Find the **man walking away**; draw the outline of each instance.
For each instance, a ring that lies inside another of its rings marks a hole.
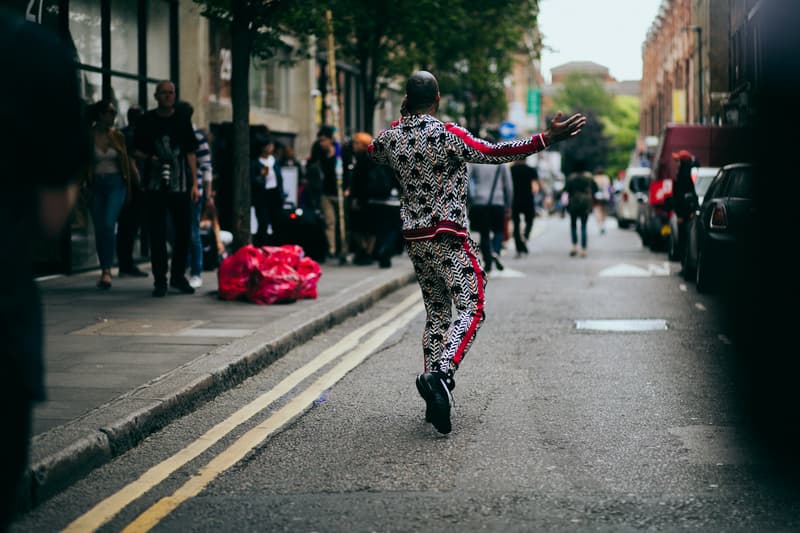
[[[585,124],[586,118],[577,113],[563,122],[554,119],[546,131],[525,139],[494,144],[472,136],[468,131],[452,123],[445,124],[432,115],[438,111],[440,97],[437,79],[428,71],[418,71],[409,77],[399,119],[375,138],[369,149],[376,161],[394,168],[402,189],[401,215],[408,253],[414,266],[427,314],[423,338],[424,371],[416,377],[416,388],[426,403],[426,418],[441,434],[451,432],[450,410],[455,371],[460,365],[484,319],[484,291],[486,278],[477,259],[466,227],[468,183],[467,162],[500,164],[525,157],[554,143],[577,135]],[[453,304],[459,315],[451,322]]]
[[[526,160],[522,159],[513,162],[511,166],[511,174],[513,190],[512,210],[511,215],[513,226],[513,233],[517,255],[517,257],[529,254],[527,245],[533,226],[535,215],[534,190],[535,185],[538,181],[538,172],[536,168],[527,165]],[[524,232],[521,226],[524,222]]]
[[[587,225],[588,217],[592,210],[594,203],[594,196],[598,189],[597,185],[591,174],[585,170],[585,166],[581,163],[577,163],[575,172],[571,174],[566,183],[565,190],[568,196],[567,210],[570,216],[570,223],[572,247],[569,256],[574,257],[578,255],[578,240],[577,225],[580,221],[580,256],[585,258],[587,254]]]
[[[502,271],[504,267],[500,260],[504,234],[506,215],[510,213],[512,194],[512,184],[508,165],[484,164],[469,164],[471,206],[469,210],[469,216],[473,231],[478,231],[480,235],[480,247],[486,273],[491,272],[493,265]]]

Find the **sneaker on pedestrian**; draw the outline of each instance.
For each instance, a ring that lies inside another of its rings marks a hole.
[[[425,417],[426,421],[432,423],[435,429],[443,434],[447,434],[451,432],[452,428],[450,419],[451,403],[452,396],[450,390],[454,385],[453,379],[440,372],[433,373],[421,373],[416,379],[416,384],[419,394],[426,402],[426,413]],[[452,387],[448,387],[448,381],[452,383]]]
[[[166,284],[155,284],[154,287],[152,294],[153,297],[162,297],[166,296],[167,291],[167,287]]]
[[[184,277],[181,278],[170,280],[170,287],[174,288],[184,294],[195,294],[195,289],[190,285],[188,280]]]
[[[189,278],[189,284],[192,288],[196,289],[201,287],[203,283],[202,277],[198,275],[194,275]]]

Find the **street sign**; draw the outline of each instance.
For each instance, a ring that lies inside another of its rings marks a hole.
[[[507,140],[515,138],[517,135],[517,129],[516,124],[507,121],[500,124],[499,130],[499,134],[502,139]]]

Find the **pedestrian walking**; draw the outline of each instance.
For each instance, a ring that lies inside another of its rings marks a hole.
[[[23,17],[0,8],[0,51],[0,68],[5,80],[0,86],[0,159],[4,165],[1,180],[3,193],[0,197],[0,225],[4,232],[4,247],[9,255],[0,264],[0,375],[4,379],[0,391],[0,403],[3,407],[3,453],[0,459],[0,531],[7,531],[19,506],[23,475],[28,465],[32,410],[35,404],[46,399],[44,377],[43,312],[33,267],[35,243],[47,239],[53,242],[60,237],[76,196],[78,176],[90,162],[91,139],[84,121],[76,68],[69,47],[41,25],[25,21]],[[43,158],[43,125],[47,125],[46,137],[58,141],[47,143]]]
[[[149,242],[147,236],[144,192],[142,188],[141,176],[143,172],[141,162],[132,157],[134,150],[133,140],[137,122],[145,112],[139,105],[131,105],[126,113],[127,125],[120,130],[125,139],[127,151],[137,169],[136,174],[132,175],[129,191],[129,196],[122,209],[117,221],[116,245],[119,276],[148,277],[147,273],[138,268],[134,261],[134,248],[137,234],[139,234],[140,250],[143,256],[149,255]]]
[[[606,174],[604,168],[598,167],[594,171],[593,179],[597,185],[597,189],[594,194],[594,208],[595,216],[599,227],[600,235],[605,234],[605,224],[609,211],[611,200],[613,193],[610,177]]]
[[[148,222],[151,244],[151,266],[154,279],[153,297],[165,297],[168,288],[167,277],[169,272],[169,286],[185,294],[192,294],[196,291],[189,283],[185,276],[190,234],[191,204],[199,200],[196,153],[198,143],[189,116],[175,111],[176,95],[175,86],[169,79],[157,83],[154,97],[158,103],[157,109],[146,112],[137,126],[134,137],[135,155],[145,166],[144,187],[146,191]],[[167,258],[167,219],[169,215],[174,233],[171,263]]]
[[[96,284],[99,289],[108,290],[112,285],[112,269],[116,244],[116,224],[126,199],[130,196],[131,183],[138,180],[138,170],[128,153],[124,135],[114,127],[117,113],[116,107],[110,99],[103,99],[89,107],[88,115],[91,126],[93,158],[84,176],[83,187],[89,197],[90,209],[94,225],[96,250],[101,270],[101,275]]]
[[[597,184],[590,173],[584,170],[582,163],[578,163],[575,170],[568,178],[564,189],[567,195],[567,208],[570,218],[570,226],[572,247],[570,253],[571,258],[580,254],[581,258],[587,256],[587,222],[594,205],[594,196],[598,189]],[[578,249],[578,222],[580,222],[580,253]]]
[[[213,184],[213,168],[209,143],[205,133],[192,122],[192,126],[198,146],[195,152],[197,168],[197,184],[199,192],[199,200],[191,203],[189,255],[188,259],[189,269],[189,285],[196,289],[202,287],[203,257],[203,246],[200,228],[200,222],[203,210],[206,205],[214,203]],[[194,108],[189,102],[181,101],[176,106],[177,110],[192,119]]]
[[[507,217],[510,217],[513,189],[509,167],[505,165],[473,163],[468,163],[470,201],[468,214],[472,230],[478,232],[480,236],[479,246],[482,254],[484,268],[487,275],[495,265],[498,270],[503,270],[504,266],[500,260]]]
[[[538,183],[538,173],[537,169],[528,165],[524,159],[513,161],[510,169],[511,173],[513,192],[511,215],[513,226],[513,234],[517,257],[528,254],[527,244],[533,227],[535,215],[535,201],[536,187]]]
[[[426,419],[441,433],[451,432],[451,392],[455,386],[454,376],[485,318],[484,301],[485,275],[477,258],[466,227],[468,185],[467,162],[499,164],[522,158],[579,133],[587,120],[578,113],[560,123],[561,114],[549,124],[548,130],[530,138],[493,144],[473,136],[465,129],[451,123],[445,124],[433,116],[437,112],[440,98],[437,79],[428,71],[417,71],[407,80],[400,118],[375,138],[369,149],[374,159],[393,168],[401,185],[401,213],[403,233],[422,293],[427,315],[423,336],[424,372],[416,377],[416,387],[426,403]],[[451,324],[453,303],[459,315]]]

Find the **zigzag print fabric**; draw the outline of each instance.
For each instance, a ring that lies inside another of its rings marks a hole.
[[[465,129],[451,123],[446,124],[427,114],[405,116],[380,133],[369,146],[369,153],[377,162],[393,167],[401,187],[401,214],[404,238],[422,291],[427,317],[422,341],[426,372],[440,371],[452,377],[472,343],[484,319],[484,294],[486,275],[474,252],[477,248],[470,239],[467,228],[468,162],[500,164],[524,158],[547,147],[542,133],[527,139],[493,143],[474,137]],[[451,324],[453,303],[458,315]]]
[[[431,239],[407,241],[408,253],[413,264],[422,293],[427,315],[423,337],[424,368],[426,372],[440,371],[452,377],[472,343],[479,328],[485,319],[484,296],[486,277],[474,252],[477,248],[471,240],[455,235],[441,234]],[[457,313],[456,319],[451,323],[453,303]]]
[[[521,159],[546,148],[543,134],[538,134],[526,139],[501,142],[494,144],[472,136],[467,130],[451,123],[444,123],[428,114],[406,116],[378,135],[368,149],[377,162],[388,165],[394,169],[402,188],[401,203],[401,216],[403,223],[404,237],[408,240],[429,238],[438,233],[448,233],[467,236],[466,228],[468,184],[467,162],[499,164]]]

